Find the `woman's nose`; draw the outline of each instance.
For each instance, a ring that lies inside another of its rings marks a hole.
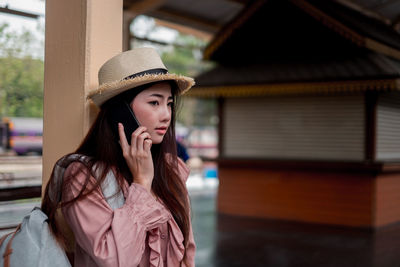
[[[160,111],[161,115],[160,113],[160,120],[163,121],[169,121],[171,118],[171,110],[170,106],[166,105],[163,105],[163,107]]]

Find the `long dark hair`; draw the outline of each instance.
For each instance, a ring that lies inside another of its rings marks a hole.
[[[117,181],[121,185],[124,183],[123,178],[131,185],[133,178],[131,173],[122,154],[122,150],[118,142],[114,141],[118,139],[110,127],[108,119],[109,115],[113,110],[112,102],[116,99],[111,99],[101,106],[100,111],[86,136],[80,145],[73,154],[78,154],[87,156],[87,160],[83,162],[85,166],[86,180],[79,194],[74,198],[65,202],[61,202],[55,201],[51,194],[50,185],[54,179],[56,172],[54,168],[49,181],[46,187],[42,203],[42,210],[48,215],[50,228],[53,233],[62,246],[66,247],[67,240],[56,220],[57,214],[57,210],[61,207],[68,205],[84,197],[91,193],[101,185],[107,174],[111,169],[115,171]],[[190,207],[187,195],[187,190],[185,185],[179,176],[178,171],[177,152],[175,134],[175,120],[177,99],[175,82],[169,82],[171,86],[171,92],[174,98],[171,115],[171,123],[161,143],[152,146],[151,150],[154,164],[154,178],[151,187],[155,194],[163,201],[170,211],[182,232],[184,239],[184,246],[187,247],[188,243],[190,224],[189,211]],[[137,94],[155,84],[153,83],[137,87],[129,91],[126,95],[131,102]],[[95,184],[91,183],[89,179],[91,175],[97,179]],[[70,178],[72,180],[75,174],[70,175],[73,177],[65,177],[64,186]],[[169,154],[168,158],[173,160],[166,160],[166,154]],[[93,172],[101,174],[95,176]],[[186,260],[186,251],[184,255],[184,260]],[[111,140],[106,142],[103,140]]]

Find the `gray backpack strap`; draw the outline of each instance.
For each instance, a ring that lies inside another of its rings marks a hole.
[[[61,198],[63,179],[65,171],[69,165],[73,162],[79,161],[83,163],[87,163],[88,162],[90,158],[84,155],[78,154],[70,154],[63,157],[57,161],[53,169],[53,172],[54,178],[49,181],[49,189],[48,193],[50,200],[57,203],[61,202]]]
[[[85,155],[77,154],[71,154],[65,156],[58,160],[53,169],[54,179],[51,179],[49,186],[49,191],[48,191],[51,201],[57,202],[61,202],[61,198],[63,179],[65,171],[69,165],[73,162],[78,162],[87,163],[91,159]],[[101,188],[107,202],[113,210],[122,207],[125,201],[124,197],[114,173],[110,170],[101,185]],[[95,176],[99,176],[101,169],[98,165],[95,164],[92,170]]]

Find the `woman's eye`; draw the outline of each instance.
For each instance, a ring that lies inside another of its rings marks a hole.
[[[172,107],[174,103],[173,102],[169,102],[168,105],[169,106],[171,106]]]
[[[149,102],[150,104],[155,106],[159,104],[158,101],[153,101]]]

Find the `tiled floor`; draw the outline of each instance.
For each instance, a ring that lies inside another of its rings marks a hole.
[[[302,266],[347,267],[393,267],[400,266],[400,225],[395,225],[375,231],[367,230],[284,222],[236,217],[224,215],[215,216],[215,196],[210,194],[192,196],[193,220],[194,233],[197,246],[196,267],[203,267],[267,266],[280,267]]]

